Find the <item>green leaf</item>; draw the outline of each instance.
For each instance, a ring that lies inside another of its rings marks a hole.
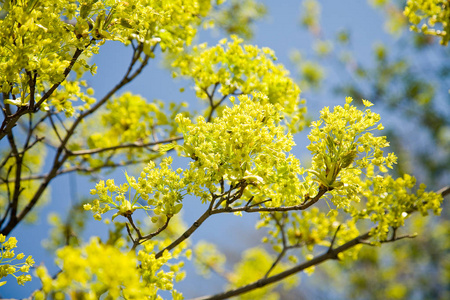
[[[25,106],[26,104],[27,103],[22,103],[20,96],[19,98],[15,99],[16,100],[12,99],[8,99],[3,102],[6,104],[10,104],[18,106]]]
[[[165,153],[172,149],[177,145],[173,143],[169,143],[171,144],[167,144],[160,146],[159,151],[161,153]]]
[[[175,205],[173,210],[174,214],[175,214],[179,213],[183,206],[180,202],[179,204],[177,204]]]

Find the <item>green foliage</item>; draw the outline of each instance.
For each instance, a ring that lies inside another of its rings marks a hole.
[[[313,154],[311,173],[315,175],[320,184],[328,188],[342,187],[347,184],[349,191],[355,188],[351,186],[352,178],[360,174],[362,169],[377,166],[383,172],[387,171],[386,167],[391,168],[396,161],[396,156],[390,153],[387,157],[383,157],[383,151],[380,149],[389,145],[385,137],[375,137],[370,131],[375,129],[380,130],[384,129],[380,122],[375,128],[381,117],[367,109],[363,112],[359,111],[356,107],[350,105],[353,99],[347,98],[345,107],[336,106],[332,113],[327,106],[321,112],[321,121],[312,123],[313,129],[308,137],[312,143],[308,148]],[[367,108],[372,105],[369,101],[363,100]],[[339,173],[342,177],[342,181],[335,182]],[[365,155],[357,160],[358,153]],[[355,168],[348,168],[355,162]],[[348,199],[352,201],[351,191]],[[324,126],[321,126],[323,121]]]
[[[2,157],[0,172],[0,178],[2,178],[2,184],[0,184],[0,210],[5,211],[12,208],[12,204],[7,199],[13,194],[18,192],[14,190],[17,184],[16,178],[20,177],[23,178],[19,195],[20,199],[17,204],[17,209],[22,210],[33,197],[35,192],[39,185],[33,178],[36,174],[42,173],[47,153],[47,149],[41,144],[37,143],[33,145],[31,143],[28,139],[29,150],[22,155],[19,159],[20,164],[26,165],[26,168],[21,169],[17,161],[11,159],[14,155],[5,151],[0,152]],[[38,218],[38,208],[37,210],[27,215],[26,221],[32,223]],[[42,197],[39,206],[45,205],[49,198],[48,191],[42,195]]]
[[[220,5],[219,8],[211,12],[211,17],[216,26],[224,30],[228,34],[235,34],[244,38],[249,39],[253,36],[253,23],[257,20],[265,16],[266,12],[266,8],[263,4],[253,0],[231,0],[225,1],[224,5]]]
[[[380,248],[376,247],[363,247],[359,253],[357,261],[348,262],[347,264],[329,265],[323,271],[321,275],[326,277],[321,279],[331,282],[344,291],[350,291],[348,298],[353,299],[407,299],[412,297],[440,299],[446,299],[448,295],[448,264],[446,263],[448,254],[448,221],[435,218],[424,218],[418,215],[411,216],[409,231],[416,231],[417,235],[413,240],[401,241],[391,245],[387,244]],[[417,282],[422,282],[421,286],[417,288]],[[424,251],[428,251],[430,255],[424,255]],[[426,284],[431,280],[433,284]],[[440,222],[433,225],[436,221]]]
[[[320,15],[321,9],[320,5],[317,1],[313,0],[302,1],[302,3],[301,24],[306,27],[310,30],[312,34],[317,35],[320,33]]]
[[[446,169],[441,167],[450,161],[447,134],[449,125],[447,111],[441,107],[447,103],[448,93],[447,82],[449,66],[447,62],[448,49],[436,46],[437,39],[430,36],[407,31],[407,20],[402,13],[404,6],[402,1],[389,0],[391,1],[369,1],[382,11],[391,33],[394,26],[397,28],[393,45],[386,45],[377,40],[373,41],[373,58],[369,63],[359,57],[354,46],[358,41],[353,39],[350,31],[344,28],[334,36],[330,36],[331,31],[322,31],[320,35],[314,35],[314,47],[316,51],[314,56],[308,56],[308,61],[313,62],[315,72],[322,75],[314,77],[304,73],[302,68],[305,62],[295,49],[292,59],[298,70],[296,75],[299,79],[299,86],[308,93],[320,94],[325,90],[341,96],[349,96],[354,98],[357,105],[363,105],[361,99],[371,99],[379,108],[388,112],[393,111],[394,118],[403,122],[413,122],[417,128],[411,130],[421,130],[421,138],[425,138],[424,144],[433,144],[433,147],[404,147],[406,140],[403,132],[394,126],[387,126],[387,134],[392,150],[400,157],[398,167],[393,171],[400,175],[412,173],[421,180],[438,187],[447,183],[442,181],[448,173]],[[320,85],[319,90],[306,90],[313,85],[309,78],[318,78],[319,82],[336,82],[333,86]],[[332,75],[337,73],[342,80],[336,81]],[[428,52],[433,59],[427,60]],[[325,52],[319,51],[321,47]]]
[[[317,89],[321,86],[321,82],[323,81],[325,72],[323,67],[319,64],[313,61],[305,60],[302,56],[300,52],[294,51],[291,55],[291,60],[296,64],[298,72],[300,79],[299,85],[302,86],[303,90],[309,90],[310,88]],[[326,56],[329,49],[325,42],[317,45],[318,49],[317,50],[319,54]]]
[[[327,108],[322,109],[320,121],[312,123],[309,150],[313,153],[312,168],[306,171],[300,167],[300,162],[289,152],[293,144],[292,135],[284,133],[286,128],[282,124],[282,106],[271,104],[265,95],[255,94],[250,97],[246,95],[239,96],[240,103],[224,109],[221,116],[207,122],[200,116],[195,124],[188,118],[178,115],[176,119],[184,136],[183,153],[192,160],[186,170],[169,171],[170,159],[164,159],[159,171],[152,163],[145,169],[138,181],[127,175],[128,184],[116,186],[112,180],[98,183],[92,194],[99,194],[99,199],[84,207],[96,213],[95,218],[100,219],[102,214],[112,209],[117,211],[112,218],[121,215],[129,219],[135,210],[143,208],[154,213],[155,217],[161,214],[168,220],[181,209],[182,190],[207,202],[219,211],[211,210],[210,214],[220,212],[219,204],[224,208],[223,212],[234,212],[239,214],[250,211],[253,206],[261,213],[262,220],[259,227],[278,228],[268,231],[273,249],[281,256],[288,250],[305,247],[304,258],[311,259],[317,248],[343,245],[360,235],[359,220],[371,220],[375,225],[370,231],[370,243],[378,245],[396,238],[387,237],[390,231],[396,231],[413,212],[419,211],[426,216],[430,210],[439,215],[442,197],[434,192],[426,193],[422,184],[416,194],[410,193],[416,182],[411,176],[396,179],[382,174],[395,163],[396,157],[391,153],[384,157],[382,148],[388,145],[385,136],[376,137],[370,131],[384,129],[378,122],[380,117],[369,109],[372,104],[365,99],[366,110],[362,111],[351,105],[352,99],[347,97],[345,107],[337,106],[332,112]],[[316,207],[302,213],[266,213],[287,207],[300,207],[305,203],[317,201],[326,192],[336,208],[323,210]],[[221,256],[200,249],[196,253],[207,256],[200,260],[200,265],[221,269]],[[359,248],[339,254],[340,258],[356,259]],[[136,192],[126,197],[130,185]],[[147,200],[148,206],[138,204],[139,199]],[[138,243],[154,236],[139,237]],[[290,259],[295,262],[300,259],[294,255]],[[225,191],[224,184],[228,184],[231,190]],[[114,199],[109,193],[117,194]],[[305,175],[302,181],[299,175]]]
[[[77,204],[77,205],[72,206],[68,214],[65,219],[55,212],[50,214],[48,218],[48,223],[53,227],[47,239],[42,242],[43,246],[50,252],[55,252],[58,248],[69,245],[71,246],[75,246],[79,245],[82,241],[81,235],[87,224],[87,220],[88,216],[81,205]]]
[[[197,270],[201,275],[207,278],[211,277],[211,272],[213,271],[218,274],[226,276],[224,273],[225,272],[223,268],[226,261],[226,258],[224,254],[220,253],[215,244],[210,243],[203,241],[198,242],[194,249],[194,263],[196,264]]]

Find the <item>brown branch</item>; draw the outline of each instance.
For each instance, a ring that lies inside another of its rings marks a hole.
[[[247,212],[270,212],[283,211],[298,210],[302,210],[306,209],[318,201],[329,189],[325,187],[321,186],[317,195],[313,198],[307,201],[300,205],[284,207],[271,207],[255,208],[246,206],[234,208],[230,207],[220,208],[215,208],[214,204],[216,199],[222,197],[219,195],[212,195],[213,199],[210,204],[209,208],[192,224],[190,228],[185,231],[184,233],[168,246],[157,253],[155,257],[157,258],[161,257],[164,251],[166,250],[170,251],[182,242],[188,238],[189,238],[192,233],[196,231],[201,224],[210,216],[215,214],[226,213],[230,213],[242,211]],[[235,188],[239,187],[238,184],[237,186],[231,187],[229,191],[225,192],[225,194],[228,193]],[[229,194],[228,198],[232,197],[234,200],[234,196],[242,190],[239,190],[236,194],[230,195]],[[224,200],[217,202],[219,203]]]
[[[447,186],[442,188],[435,193],[440,194],[441,194],[443,198],[444,197],[445,197],[450,194],[450,186]]]
[[[239,191],[236,192],[232,194],[233,191],[241,188],[242,186],[242,182],[239,182],[235,185],[231,184],[229,189],[226,191],[221,191],[221,194],[213,194],[212,196],[216,199],[220,198],[220,200],[215,204],[214,209],[216,209],[224,202],[226,202],[228,204],[229,204],[228,199],[230,199],[236,195]],[[223,179],[221,179],[221,189],[223,190],[224,188]],[[226,196],[228,197],[223,197]]]
[[[62,82],[66,80],[66,79],[73,67],[79,57],[83,52],[85,49],[89,47],[93,40],[91,40],[85,47],[84,49],[76,49],[68,67],[64,70],[63,77],[64,77],[62,81],[53,85],[43,96],[36,104],[34,108],[34,112],[37,112],[40,107],[41,104],[48,99],[55,90],[59,87]]]
[[[281,252],[280,252],[275,260],[269,269],[264,276],[264,278],[267,278],[269,275],[284,256],[287,250],[288,250],[287,246],[287,242],[285,234],[284,225],[278,220],[274,214],[271,214],[276,223],[280,230],[282,239],[282,245],[283,247]]]
[[[15,167],[15,172],[14,191],[11,199],[9,199],[11,205],[10,216],[10,220],[15,220],[17,217],[17,213],[19,198],[21,191],[22,191],[20,177],[21,177],[23,160],[23,155],[19,153],[12,131],[8,132],[8,140],[12,149],[12,153],[15,158],[16,162]]]
[[[37,137],[36,135],[36,138],[31,144],[27,145],[26,146],[21,153],[22,154],[23,154],[30,149],[35,145],[40,142],[44,140],[46,138],[44,137]]]
[[[262,201],[261,202],[255,203],[251,205],[249,205],[250,203],[251,202],[249,199],[250,202],[246,203],[245,207],[247,207],[251,208],[262,204],[267,202],[271,202],[273,200],[271,199],[267,199]],[[252,197],[251,200],[253,197],[252,195]]]
[[[29,106],[32,111],[35,109],[35,90],[36,86],[37,74],[35,71],[31,72],[32,71],[28,71],[26,72],[29,77],[29,82],[28,82],[30,89],[30,99]]]
[[[210,111],[206,119],[208,123],[209,122],[212,120],[212,116],[214,112],[223,102],[227,97],[231,95],[235,95],[235,96],[243,94],[244,93],[240,92],[238,93],[234,92],[230,94],[223,95],[222,98],[215,103],[214,102],[214,95],[218,86],[219,86],[219,83],[215,83],[212,90],[211,94],[209,94],[207,88],[203,88],[203,90],[206,94],[208,98],[211,110]]]
[[[208,208],[184,233],[168,246],[158,252],[155,256],[155,258],[158,258],[162,256],[165,251],[169,251],[171,250],[190,237],[199,227],[208,217],[212,215],[213,207],[215,201],[214,200],[216,199],[213,199],[210,204]]]
[[[342,225],[341,223],[336,230],[330,243],[330,245],[328,251],[329,252],[333,250],[333,248],[337,235],[337,234],[340,229]]]
[[[133,245],[132,249],[135,249],[138,245],[143,243],[148,240],[149,240],[158,235],[167,228],[168,225],[171,219],[170,217],[167,217],[167,219],[165,223],[159,228],[154,232],[147,235],[139,238],[138,240],[137,238],[137,244]]]
[[[50,114],[49,112],[48,116],[52,127],[60,143],[61,141],[62,143],[62,139],[52,118],[51,112]]]
[[[290,276],[306,269],[310,267],[318,265],[328,260],[337,258],[338,254],[347,250],[361,243],[361,241],[366,240],[370,236],[369,232],[361,235],[330,251],[330,250],[321,255],[317,256],[311,260],[305,262],[285,271],[275,275],[265,278],[259,280],[244,286],[218,294],[196,298],[191,300],[215,300],[226,299],[246,293],[251,291],[279,281],[284,279]]]
[[[22,153],[26,152],[26,148],[27,149],[32,136],[32,117],[34,115],[30,114],[29,115],[28,126],[28,130],[24,130],[27,131],[27,135],[23,148],[25,149],[22,152]]]
[[[69,173],[76,172],[91,173],[107,168],[112,168],[132,165],[145,162],[149,162],[148,161],[147,159],[143,160],[133,161],[127,161],[119,163],[109,164],[107,163],[93,168],[89,167],[74,166],[74,167],[61,170],[58,171],[56,176]],[[40,174],[42,175],[37,175],[21,178],[21,181],[25,181],[40,180],[45,178],[50,174]],[[2,181],[1,185],[12,182],[16,179],[6,179]]]
[[[396,236],[388,240],[382,241],[379,243],[388,243],[396,241],[407,238],[410,239],[416,238],[416,235],[412,234],[414,235],[406,235]]]
[[[156,231],[145,236],[142,236],[140,229],[135,225],[133,220],[131,214],[126,216],[126,217],[134,230],[135,230],[138,236],[135,240],[133,237],[131,231],[129,228],[128,223],[126,223],[126,227],[128,232],[128,234],[133,242],[133,246],[132,246],[131,250],[135,250],[137,246],[145,242],[146,241],[151,239],[159,234],[166,229],[170,221],[171,217],[167,217],[167,219],[165,223],[159,228]]]
[[[229,207],[217,209],[214,210],[213,213],[232,212],[245,212],[249,213],[258,212],[279,212],[299,210],[304,210],[308,208],[317,202],[329,189],[323,186],[321,186],[318,193],[315,197],[308,200],[301,204],[292,206],[270,207],[254,207],[254,205],[250,206],[236,207]]]
[[[6,155],[5,155],[3,160],[0,164],[0,170],[3,169],[3,168],[7,163],[10,158],[13,157],[12,151],[11,151]]]
[[[135,225],[131,215],[132,214],[126,216],[126,217],[133,228],[136,232],[138,236],[139,237],[135,240],[138,240],[142,238],[142,235],[139,228]],[[133,245],[133,249],[135,248]]]
[[[125,222],[126,228],[128,235],[133,243],[134,246],[135,243],[135,239],[134,239],[131,231],[129,227],[129,225],[130,224],[126,223]]]
[[[137,142],[125,144],[103,148],[90,149],[75,151],[70,152],[70,156],[90,155],[107,151],[128,148],[141,148],[158,145],[161,144],[169,143],[183,139],[182,135],[177,137],[175,137],[164,140],[147,143]]]

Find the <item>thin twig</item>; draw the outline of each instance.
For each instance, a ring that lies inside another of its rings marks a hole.
[[[154,232],[140,238],[138,242],[138,245],[143,243],[148,240],[149,240],[158,235],[167,228],[171,219],[171,217],[167,217],[167,219],[165,223],[159,228]],[[133,246],[133,249],[137,247]]]
[[[133,228],[136,232],[138,236],[137,240],[141,239],[142,237],[140,230],[134,223],[133,219],[131,215],[132,214],[126,216],[126,217],[130,223]]]
[[[313,198],[308,201],[301,204],[292,206],[270,207],[256,207],[250,206],[234,207],[230,207],[222,208],[214,210],[214,213],[229,212],[245,212],[249,213],[258,212],[280,212],[287,211],[304,210],[308,208],[317,202],[328,190],[326,187],[320,187],[318,194]]]
[[[329,247],[328,252],[331,252],[333,248],[337,235],[337,234],[340,229],[342,225],[341,223],[336,230],[334,234]]]
[[[135,164],[143,163],[149,161],[146,159],[141,159],[143,160],[133,161],[127,161],[118,163],[110,164],[107,162],[104,164],[100,166],[94,167],[95,168],[87,167],[76,166],[69,168],[60,170],[57,172],[57,176],[60,175],[74,172],[93,173],[106,168],[113,168],[127,166]],[[45,178],[49,175],[47,174],[40,174],[42,175],[37,175],[21,178],[21,181],[25,181],[40,180]],[[13,182],[16,179],[14,178],[15,179],[3,180],[2,184]]]
[[[33,147],[33,146],[42,141],[46,138],[44,137],[37,137],[36,135],[36,138],[30,145],[26,145],[28,146],[22,150],[21,154],[26,154],[24,153]]]
[[[127,223],[125,223],[126,228],[128,235],[133,243],[134,246],[135,242],[135,238],[134,240],[130,227],[129,229],[129,224]]]
[[[244,206],[251,208],[262,204],[267,202],[271,202],[273,200],[271,199],[267,199],[262,201],[261,202],[255,203],[251,205],[247,205],[247,204]]]
[[[267,278],[276,266],[281,260],[284,256],[287,250],[287,243],[284,228],[284,224],[281,223],[275,215],[276,214],[271,213],[272,217],[275,221],[280,230],[282,239],[282,250],[278,255],[276,259],[272,264],[268,271],[266,273],[263,278]]]
[[[17,214],[19,198],[21,191],[22,191],[20,178],[21,178],[23,159],[23,155],[20,154],[16,145],[14,136],[12,131],[10,131],[7,136],[12,150],[12,152],[16,162],[15,167],[15,173],[14,190],[11,201],[10,221],[17,219]]]
[[[33,115],[31,114],[29,114],[28,126],[27,135],[23,148],[25,149],[22,152],[24,153],[26,148],[28,148],[28,145],[32,136],[32,123]]]
[[[184,233],[168,246],[158,252],[155,256],[157,258],[161,257],[165,251],[169,251],[171,250],[190,237],[199,227],[209,216],[211,216],[213,209],[214,201],[211,201],[211,202],[207,210],[189,227]]]
[[[131,148],[140,148],[152,146],[169,143],[183,139],[182,135],[177,137],[174,137],[163,140],[147,143],[136,142],[132,143],[118,145],[109,147],[101,148],[90,149],[74,151],[70,152],[70,156],[90,155],[107,151],[122,149]]]
[[[245,207],[249,207],[250,203],[253,201],[254,197],[253,195],[247,202],[246,201]]]
[[[54,123],[53,118],[52,120],[52,116],[50,113],[48,114],[50,122],[52,126],[53,130],[55,133],[60,143],[61,141],[62,143],[62,139],[57,129],[55,124]]]

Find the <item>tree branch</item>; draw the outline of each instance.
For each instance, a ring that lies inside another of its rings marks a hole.
[[[445,197],[450,194],[450,186],[447,186],[442,188],[435,193],[440,194],[441,194],[443,198],[444,197]]]
[[[19,198],[19,196],[22,190],[21,185],[20,176],[21,178],[23,159],[23,155],[19,153],[12,131],[8,132],[8,140],[12,149],[12,153],[15,158],[16,162],[15,167],[15,172],[14,191],[11,199],[9,199],[11,205],[10,216],[10,220],[15,220],[17,217],[17,213]]]
[[[131,161],[127,161],[118,163],[110,164],[107,163],[93,168],[91,167],[86,167],[76,166],[58,171],[56,176],[69,173],[76,172],[93,173],[106,168],[113,168],[131,165],[145,162],[148,160],[144,159],[146,160]],[[40,180],[45,178],[49,175],[47,174],[40,174],[42,175],[37,175],[21,178],[21,181]],[[12,182],[16,179],[14,178],[12,179],[6,180],[2,180],[4,184]]]
[[[270,207],[254,207],[254,205],[250,206],[236,207],[227,207],[213,210],[213,213],[232,212],[245,212],[249,213],[258,212],[279,212],[299,210],[304,210],[308,208],[317,202],[329,189],[323,186],[319,188],[318,194],[313,198],[309,198],[301,204],[292,206]]]
[[[278,255],[276,259],[271,266],[264,276],[264,278],[267,278],[272,271],[281,260],[285,254],[288,248],[287,249],[287,244],[284,227],[284,222],[283,224],[278,220],[274,214],[271,214],[276,223],[280,230],[282,239],[282,246],[283,246],[282,250]]]
[[[209,208],[192,224],[190,228],[186,230],[183,234],[168,246],[158,252],[155,256],[155,258],[157,258],[161,257],[166,250],[169,251],[171,250],[190,237],[209,216],[211,216],[213,208],[214,203],[214,199],[213,199],[210,204]]]
[[[361,243],[361,241],[366,240],[370,236],[369,232],[368,232],[357,237],[334,249],[329,250],[321,255],[317,256],[311,260],[305,262],[285,271],[275,275],[265,278],[259,280],[245,286],[230,290],[219,294],[201,297],[192,299],[193,300],[215,300],[226,299],[243,294],[270,284],[277,282],[306,269],[313,266],[318,265],[328,260],[337,258],[338,254],[347,250]]]
[[[177,136],[179,137],[175,137],[164,140],[147,143],[137,142],[125,144],[103,148],[90,149],[74,151],[70,152],[70,156],[90,155],[107,151],[128,148],[141,148],[158,145],[161,144],[170,143],[174,141],[182,140],[184,138],[181,136]]]
[[[212,195],[213,199],[210,204],[209,208],[194,222],[188,230],[187,230],[178,238],[168,246],[157,253],[155,257],[157,258],[161,257],[164,251],[166,250],[170,251],[182,242],[188,238],[189,238],[192,233],[196,231],[201,224],[210,216],[215,214],[224,213],[229,213],[242,211],[247,212],[271,212],[282,211],[299,210],[303,210],[309,207],[318,201],[329,189],[323,186],[321,186],[318,193],[315,197],[311,199],[309,198],[302,204],[294,206],[282,207],[270,207],[256,208],[247,206],[234,208],[230,207],[220,208],[215,208],[214,204],[216,199],[220,198],[224,195]],[[237,186],[230,188],[230,191],[225,192],[225,194],[237,187]],[[227,196],[234,199],[235,194],[231,195]],[[224,200],[222,199],[218,203],[222,202]]]
[[[171,217],[167,217],[167,219],[163,226],[162,226],[154,232],[147,235],[143,237],[142,238],[146,240],[150,239],[157,235],[167,228],[168,225],[170,221]]]

